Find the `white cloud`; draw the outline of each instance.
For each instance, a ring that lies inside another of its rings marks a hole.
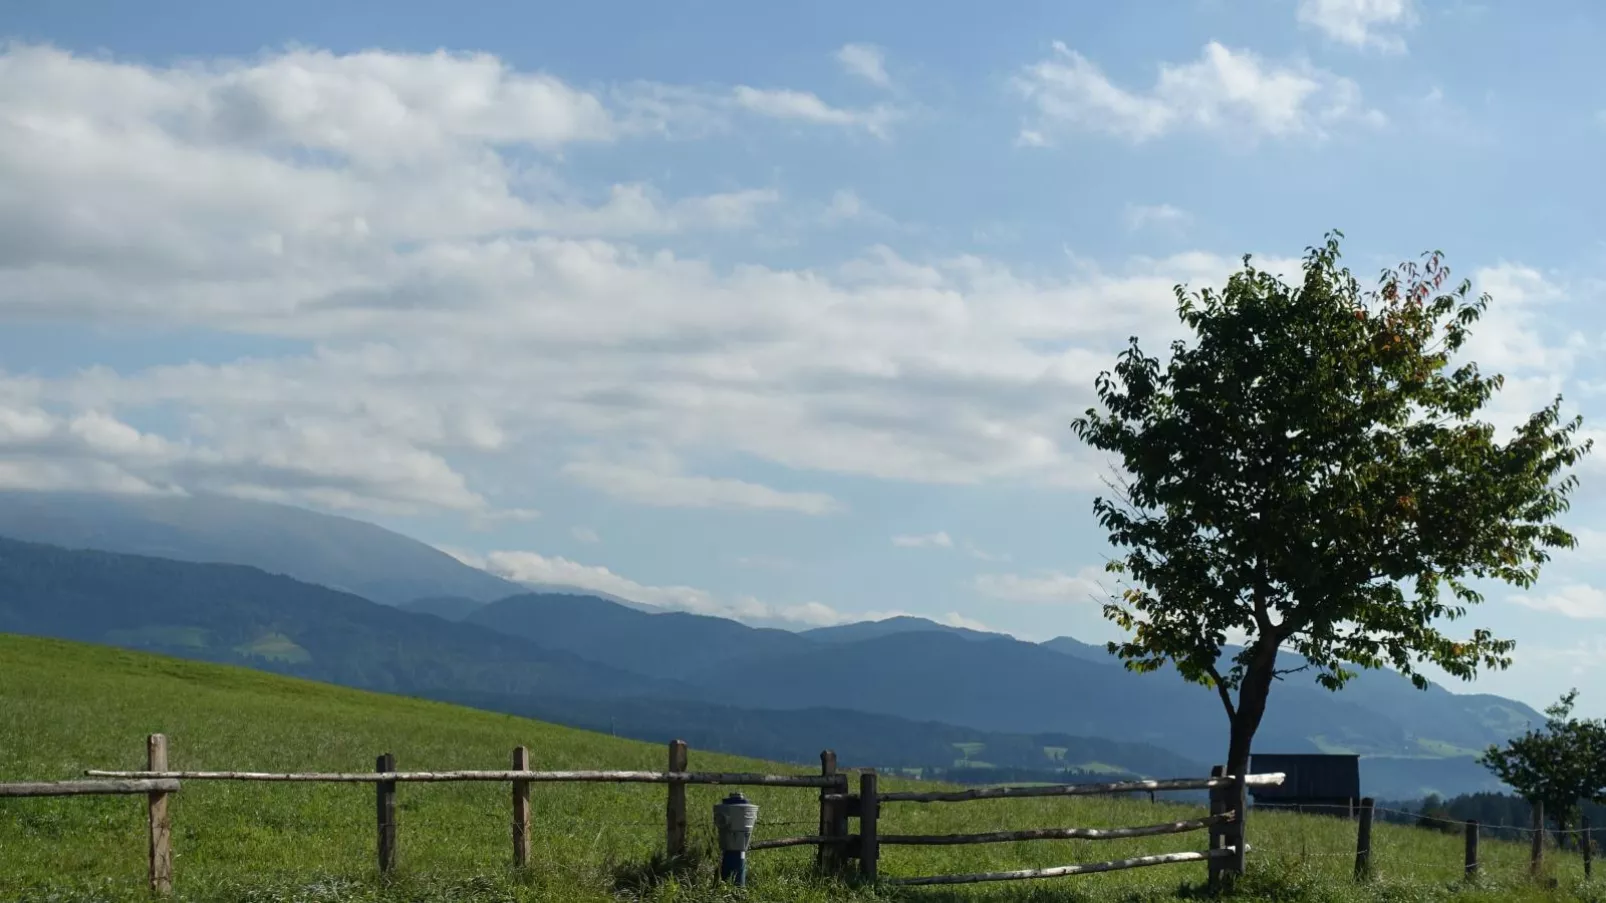
[[[1135,231],[1154,226],[1180,226],[1189,222],[1191,217],[1187,212],[1168,204],[1147,205],[1129,204],[1125,210],[1125,217],[1128,228]]]
[[[780,201],[779,193],[772,189],[754,189],[666,201],[648,186],[637,184],[619,184],[611,187],[608,199],[600,205],[590,206],[570,201],[534,213],[533,227],[568,235],[633,236],[675,233],[703,229],[734,229],[752,225],[762,210]]]
[[[813,93],[790,89],[761,89],[743,85],[734,88],[733,99],[737,107],[752,113],[772,118],[859,129],[880,138],[888,138],[890,125],[902,116],[899,111],[887,105],[879,105],[866,109],[851,109],[832,106]]]
[[[6,402],[0,392],[0,489],[79,489],[139,493],[177,493],[200,490],[270,501],[301,502],[333,508],[402,513],[434,508],[459,511],[483,518],[521,518],[535,514],[524,510],[494,511],[440,455],[406,445],[390,437],[337,421],[285,417],[250,430],[248,438],[227,431],[175,441],[139,429],[98,409],[65,416],[28,403]]]
[[[1370,48],[1392,53],[1404,53],[1407,44],[1399,33],[1416,25],[1418,20],[1411,0],[1299,0],[1296,16],[1301,25],[1318,29],[1331,39],[1356,48]]]
[[[741,480],[685,475],[669,467],[593,460],[571,462],[563,468],[564,473],[587,486],[622,500],[660,507],[698,508],[728,508],[789,511],[816,516],[837,513],[845,509],[840,502],[823,493],[784,491]]]
[[[196,110],[224,123],[266,114],[217,83],[229,72],[278,97],[297,82],[278,60],[163,70],[23,49],[0,56],[0,111],[29,127],[0,127],[0,316],[102,327],[209,331],[266,340],[278,350],[229,362],[92,369],[51,379],[0,378],[27,397],[16,408],[69,419],[97,412],[133,425],[177,449],[210,450],[230,460],[275,459],[233,481],[238,491],[483,513],[484,493],[569,461],[638,500],[825,512],[831,497],[692,472],[702,460],[742,456],[786,468],[916,482],[973,484],[1002,479],[1041,486],[1095,486],[1102,467],[1075,443],[1064,422],[1089,401],[1093,379],[1135,331],[1163,344],[1176,281],[1217,284],[1238,265],[1234,257],[1193,252],[1029,276],[977,255],[911,258],[881,246],[838,267],[728,266],[622,240],[624,235],[741,224],[772,200],[762,191],[665,201],[644,185],[618,187],[591,208],[528,158],[506,155],[500,132],[440,99],[406,108],[441,121],[406,126],[432,137],[434,153],[385,160],[379,138],[339,137],[367,156],[289,155],[262,134],[319,135],[303,112],[255,129],[199,128]],[[196,468],[131,467],[128,454],[81,442],[75,467],[28,458],[30,473],[59,482],[219,482]],[[367,79],[394,79],[394,95],[408,98],[421,73],[452,73],[432,58],[396,55],[365,61]],[[581,128],[581,113],[528,134],[550,146],[630,133]],[[626,450],[648,443],[664,449],[688,470],[632,462]],[[22,468],[22,450],[9,450],[9,468]]]
[[[884,65],[884,53],[881,48],[873,45],[849,43],[843,46],[836,52],[836,58],[846,72],[867,81],[880,88],[890,88],[892,83]]]
[[[892,544],[897,547],[908,548],[931,547],[952,548],[954,544],[952,539],[945,531],[931,534],[915,535],[896,535],[891,538]]]
[[[1101,568],[1085,567],[1073,575],[1055,571],[1048,571],[1027,575],[1011,573],[983,574],[973,578],[973,588],[982,595],[1004,601],[1035,604],[1101,604],[1110,598],[1110,591],[1105,588],[1106,574]]]
[[[570,527],[570,535],[575,539],[580,542],[591,544],[600,542],[600,537],[596,530],[589,527],[579,526]]]
[[[1606,619],[1606,591],[1586,584],[1576,583],[1562,586],[1553,592],[1542,595],[1513,595],[1508,598],[1513,603],[1533,610],[1558,614],[1568,618],[1584,620],[1595,620]]]
[[[1059,41],[1053,44],[1054,56],[1030,66],[1014,80],[1015,87],[1031,104],[1037,116],[1021,132],[1017,143],[1036,146],[1047,144],[1054,132],[1096,131],[1142,143],[1183,128],[1224,134],[1233,140],[1252,141],[1258,138],[1325,137],[1330,127],[1341,122],[1381,123],[1382,114],[1364,107],[1355,82],[1305,64],[1272,64],[1246,50],[1235,51],[1216,42],[1206,44],[1198,60],[1187,64],[1162,64],[1153,87],[1141,92],[1114,85],[1097,65]]]
[[[466,563],[510,580],[523,583],[567,585],[604,593],[667,610],[684,611],[750,622],[783,624],[798,628],[824,626],[910,615],[902,611],[848,614],[817,601],[776,605],[747,595],[725,600],[705,590],[687,586],[662,586],[643,584],[615,572],[604,566],[584,564],[560,557],[552,557],[526,551],[493,551],[482,556],[456,550],[443,549]],[[988,628],[955,612],[940,617],[943,623],[983,630]]]
[[[856,193],[847,189],[840,189],[833,193],[832,198],[825,215],[826,221],[849,220],[857,218],[865,212],[866,206]]]

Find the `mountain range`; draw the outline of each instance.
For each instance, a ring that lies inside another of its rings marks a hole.
[[[0,504],[0,550],[0,631],[62,637],[235,663],[358,687],[448,700],[651,740],[680,736],[704,748],[804,762],[828,745],[849,761],[932,774],[986,772],[1173,775],[1199,771],[1225,749],[1225,719],[1213,694],[1166,674],[1138,675],[1123,668],[1104,648],[1065,637],[1038,644],[908,617],[791,632],[616,600],[556,586],[537,593],[474,569],[418,542],[360,521],[235,499],[146,499],[51,493],[3,493]],[[1527,705],[1500,697],[1415,689],[1393,672],[1368,672],[1338,695],[1292,679],[1279,684],[1256,747],[1263,751],[1360,753],[1368,794],[1396,798],[1492,789],[1492,781],[1470,756],[1543,719]]]

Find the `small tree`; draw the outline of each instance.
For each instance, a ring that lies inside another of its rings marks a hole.
[[[1577,694],[1575,688],[1546,710],[1547,722],[1542,730],[1531,730],[1509,742],[1504,748],[1491,746],[1480,759],[1487,768],[1531,804],[1542,804],[1545,814],[1554,821],[1561,838],[1575,819],[1583,802],[1606,803],[1606,721],[1578,719],[1572,715]]]
[[[1149,673],[1171,661],[1185,679],[1215,688],[1230,722],[1228,772],[1243,775],[1284,647],[1304,656],[1322,686],[1337,690],[1360,668],[1393,666],[1423,688],[1427,682],[1413,667],[1421,659],[1468,680],[1482,667],[1506,668],[1514,644],[1480,629],[1457,641],[1439,628],[1481,600],[1470,581],[1493,578],[1527,588],[1552,548],[1574,546],[1575,538],[1554,523],[1577,479],[1565,471],[1591,447],[1577,436],[1581,420],[1561,421],[1559,396],[1500,443],[1494,426],[1474,419],[1503,381],[1453,359],[1490,299],[1469,297],[1470,285],[1443,290],[1449,272],[1438,254],[1384,273],[1377,291],[1364,293],[1340,260],[1337,232],[1308,252],[1297,287],[1245,263],[1221,292],[1176,290],[1179,316],[1194,342],[1174,342],[1167,364],[1143,353],[1136,338],[1094,385],[1104,412],[1091,408],[1072,427],[1092,447],[1116,455],[1125,468],[1113,498],[1097,497],[1093,510],[1120,554],[1108,568],[1126,579],[1124,591],[1103,609],[1130,637],[1109,647],[1133,670]],[[1234,631],[1248,638],[1243,651],[1224,663],[1222,649]]]

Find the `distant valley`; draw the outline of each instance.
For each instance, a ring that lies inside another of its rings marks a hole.
[[[793,632],[615,601],[577,592],[532,592],[465,565],[423,544],[362,522],[260,503],[210,499],[130,500],[86,495],[6,493],[0,499],[0,535],[28,541],[0,540],[0,631],[76,639],[250,666],[352,686],[431,697],[650,740],[680,736],[703,748],[802,762],[831,745],[847,760],[930,775],[1178,774],[1198,770],[1222,755],[1225,721],[1213,695],[1167,674],[1139,675],[1126,671],[1104,649],[1066,637],[1039,644],[907,618]],[[1292,679],[1279,686],[1256,747],[1263,751],[1361,753],[1368,794],[1392,798],[1477,791],[1494,785],[1470,755],[1543,718],[1526,705],[1499,697],[1416,690],[1391,672],[1371,672],[1338,695]],[[368,587],[387,604],[366,599],[353,587]]]

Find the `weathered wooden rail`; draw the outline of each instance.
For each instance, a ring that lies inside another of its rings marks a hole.
[[[804,846],[816,846],[816,865],[825,872],[842,873],[854,859],[861,879],[878,882],[882,846],[983,844],[1041,840],[1116,840],[1209,830],[1208,850],[1167,853],[1047,868],[973,874],[886,878],[888,885],[939,885],[1056,877],[1187,862],[1208,861],[1212,885],[1243,870],[1247,787],[1282,783],[1283,774],[1226,777],[1218,766],[1209,778],[990,788],[950,791],[879,791],[879,777],[872,769],[860,772],[858,793],[850,793],[849,775],[839,772],[835,753],[823,751],[819,774],[776,774],[690,771],[686,743],[671,742],[665,770],[533,770],[528,747],[514,748],[510,770],[400,771],[392,754],[379,755],[371,772],[281,772],[226,770],[182,770],[169,768],[166,737],[156,734],[147,739],[147,768],[137,771],[90,769],[84,775],[94,780],[0,784],[0,797],[61,796],[100,794],[146,795],[149,809],[149,888],[160,895],[171,891],[173,869],[167,801],[187,781],[360,784],[375,785],[377,865],[383,874],[397,865],[397,794],[399,785],[412,783],[501,782],[511,785],[513,864],[525,868],[531,859],[531,787],[543,783],[659,784],[665,786],[665,849],[671,858],[684,855],[687,847],[686,788],[691,785],[775,787],[818,790],[820,824],[815,834],[761,840],[750,845],[756,851]],[[983,800],[1191,790],[1211,791],[1210,815],[1147,825],[1108,828],[1056,827],[968,834],[927,835],[881,834],[880,817],[884,805],[956,803]],[[859,832],[850,833],[850,820],[859,820]]]
[[[849,776],[838,773],[834,752],[821,753],[821,774],[782,774],[699,772],[688,770],[688,748],[683,741],[670,742],[665,771],[615,770],[531,770],[529,749],[521,746],[513,750],[511,770],[399,771],[393,754],[378,755],[373,772],[272,772],[229,770],[178,770],[169,768],[166,737],[158,734],[147,738],[147,769],[136,771],[89,769],[83,774],[95,780],[0,784],[0,798],[105,794],[145,794],[150,806],[150,890],[161,895],[172,891],[172,861],[166,797],[189,781],[292,783],[371,784],[376,788],[376,851],[379,871],[388,872],[396,867],[398,824],[396,798],[398,785],[412,783],[477,782],[508,783],[512,789],[512,838],[514,866],[523,868],[530,863],[532,831],[530,797],[532,785],[546,783],[665,784],[665,845],[669,857],[683,856],[687,847],[686,786],[694,785],[818,789],[821,812],[819,834],[762,841],[752,847],[757,850],[810,845],[819,847],[818,862],[824,868],[841,869],[849,857],[848,808],[843,802],[849,788]]]
[[[1226,776],[1218,765],[1209,778],[1135,781],[1114,783],[982,788],[956,791],[879,793],[875,774],[861,775],[861,789],[855,801],[860,820],[859,851],[861,875],[877,881],[881,845],[960,845],[1042,840],[1115,840],[1185,833],[1207,829],[1210,838],[1206,850],[1157,854],[1047,868],[968,874],[886,878],[883,883],[905,886],[944,885],[1059,877],[1180,863],[1207,862],[1210,885],[1217,887],[1243,873],[1246,853],[1247,787],[1282,784],[1284,774]],[[878,825],[881,805],[904,803],[957,803],[983,800],[1194,790],[1210,790],[1209,816],[1141,826],[1102,828],[1057,827],[972,834],[926,835],[880,834]]]
[[[0,783],[0,798],[77,796],[82,795],[141,795],[176,792],[181,788],[178,780],[133,780],[38,782],[22,782]]]
[[[0,798],[56,797],[95,795],[145,795],[147,802],[148,871],[149,888],[153,893],[164,894],[171,892],[173,868],[168,801],[170,794],[180,791],[180,781],[170,778],[141,778],[132,779],[81,781],[0,783]],[[147,738],[147,767],[152,773],[167,769],[167,744],[165,736],[155,733]]]

